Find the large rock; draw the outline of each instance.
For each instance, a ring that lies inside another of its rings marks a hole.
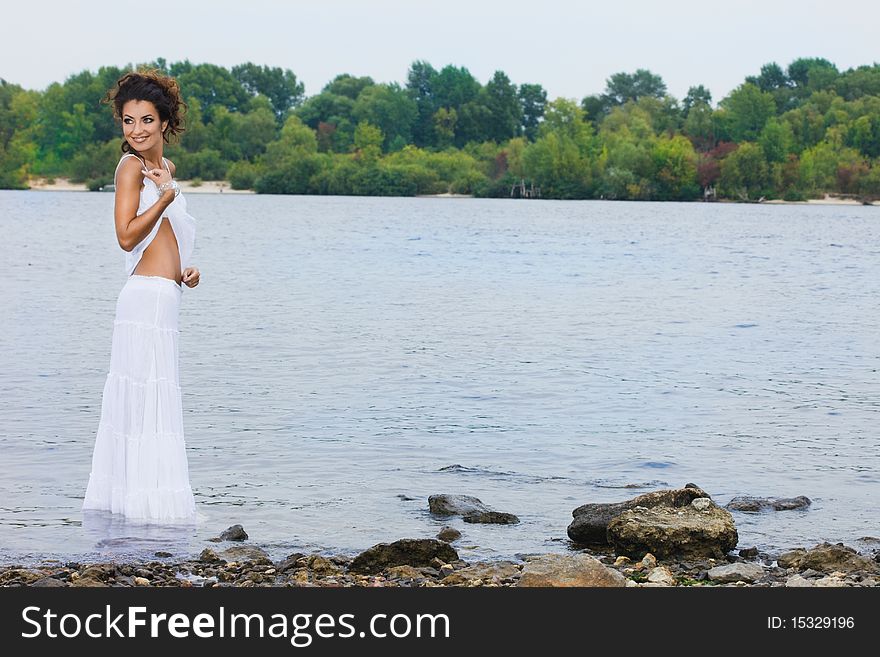
[[[496,524],[515,524],[519,523],[518,517],[513,514],[495,511],[484,511],[465,514],[463,517],[464,522],[471,523]]]
[[[224,541],[243,541],[248,539],[248,535],[241,524],[235,524],[222,532],[220,535],[220,539]]]
[[[801,509],[808,508],[811,504],[811,500],[805,496],[800,496],[792,498],[761,498],[749,496],[736,496],[726,506],[727,509],[746,512],[779,511]]]
[[[658,506],[652,508],[638,507],[624,511],[608,524],[608,537],[618,554],[637,558],[649,552],[660,558],[723,558],[738,543],[738,536],[731,513],[713,504],[701,511],[689,505],[684,507]]]
[[[465,522],[474,523],[501,524],[515,524],[519,522],[518,517],[513,514],[493,510],[476,497],[465,495],[438,494],[429,496],[428,500],[430,512],[435,515],[446,516],[461,515]]]
[[[438,558],[447,563],[458,559],[458,553],[447,543],[434,539],[401,539],[390,544],[382,543],[375,545],[358,555],[349,566],[350,572],[365,574],[375,574],[388,567],[402,565],[407,565],[419,567],[431,565],[433,559]]]
[[[492,510],[476,497],[464,495],[458,495],[440,494],[438,495],[432,495],[428,497],[429,509],[432,514],[444,516],[461,515],[477,512],[486,512]]]
[[[777,562],[780,567],[802,570],[811,569],[822,572],[843,572],[847,573],[860,571],[875,572],[880,571],[880,565],[872,559],[861,555],[853,549],[841,544],[831,544],[826,542],[818,545],[809,550],[799,549],[787,552],[778,557]]]
[[[723,583],[742,581],[747,582],[753,582],[764,575],[764,568],[759,564],[739,562],[731,564],[717,566],[709,570],[707,574],[710,580]]]
[[[272,563],[271,559],[267,553],[261,548],[252,546],[238,546],[229,548],[218,553],[218,556],[227,562],[240,562],[244,561],[268,564]]]
[[[528,561],[524,566],[517,586],[522,587],[626,587],[626,578],[617,571],[607,567],[593,557],[585,554],[564,555],[554,554],[546,554]]]
[[[492,582],[499,583],[503,580],[508,579],[512,579],[518,576],[520,572],[520,566],[513,562],[504,561],[500,562],[487,564],[477,564],[455,571],[444,577],[442,581],[444,585],[464,585],[473,580],[480,580],[484,582]]]
[[[576,543],[594,545],[604,545],[609,542],[607,531],[609,523],[623,512],[638,507],[652,508],[657,506],[684,507],[690,504],[694,499],[711,497],[694,484],[688,484],[685,488],[656,491],[644,494],[623,502],[611,503],[589,503],[578,507],[572,511],[573,519],[567,530],[569,538]]]

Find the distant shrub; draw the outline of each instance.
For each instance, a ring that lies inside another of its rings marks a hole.
[[[91,191],[100,191],[105,186],[113,184],[113,179],[107,176],[92,178],[86,181],[87,188]]]
[[[227,170],[226,176],[229,181],[232,188],[236,190],[253,189],[258,173],[257,167],[248,161],[244,160],[233,163]]]

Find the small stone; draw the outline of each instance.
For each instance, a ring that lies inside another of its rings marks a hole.
[[[135,586],[150,586],[151,584],[150,580],[144,577],[137,576],[139,577],[134,577],[133,582]]]
[[[653,583],[667,586],[671,586],[675,585],[675,579],[668,567],[664,566],[660,566],[652,568],[647,577],[647,581]]]
[[[60,580],[53,577],[48,576],[40,579],[36,580],[29,585],[32,587],[63,587],[67,585]]]
[[[753,559],[758,557],[759,552],[757,547],[752,547],[739,550],[739,556],[745,559]]]
[[[456,540],[461,537],[461,532],[458,530],[448,526],[443,528],[437,533],[437,538],[448,543]]]
[[[236,524],[223,531],[220,535],[220,539],[226,541],[242,541],[248,539],[248,535],[243,528],[241,524]]]
[[[160,558],[165,558],[173,556],[172,553],[165,551],[158,551],[154,553],[154,556]]]
[[[646,569],[650,569],[655,567],[657,562],[655,556],[649,552],[650,553],[646,553],[640,563],[641,567]]]
[[[702,511],[707,509],[712,505],[712,501],[708,498],[695,498],[691,503],[692,507],[699,511]]]
[[[199,554],[199,561],[206,563],[223,563],[224,561],[215,551],[210,548],[206,548]]]

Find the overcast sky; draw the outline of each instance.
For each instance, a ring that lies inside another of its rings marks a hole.
[[[4,4],[0,45],[0,77],[30,89],[41,89],[74,73],[104,65],[124,66],[163,57],[169,61],[208,62],[228,67],[245,61],[291,69],[312,96],[337,74],[368,75],[378,82],[405,82],[410,63],[427,59],[437,70],[448,64],[465,67],[483,84],[498,70],[503,70],[515,84],[540,83],[552,99],[561,96],[577,99],[603,90],[609,74],[646,67],[663,78],[671,94],[682,99],[690,85],[703,84],[710,89],[716,102],[767,62],[776,61],[784,67],[796,57],[822,56],[844,69],[880,60],[879,3],[865,0],[729,0],[720,3],[703,0],[611,0],[604,2],[565,0],[289,0],[215,0],[208,2],[32,0]]]

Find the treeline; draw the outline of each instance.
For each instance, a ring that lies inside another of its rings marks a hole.
[[[540,84],[515,84],[500,70],[483,85],[465,68],[449,65],[438,71],[422,60],[410,66],[405,86],[341,74],[310,98],[292,71],[247,63],[228,69],[216,65],[158,60],[147,65],[177,77],[188,105],[183,142],[165,148],[183,179],[228,179],[234,188],[249,188],[264,193],[304,194],[409,195],[451,192],[506,198],[514,188],[538,189],[542,198],[673,200],[782,198],[796,200],[832,193],[880,199],[880,64],[841,71],[823,58],[801,58],[786,66],[768,63],[715,105],[704,85],[693,86],[682,101],[670,96],[662,79],[648,70],[611,75],[603,93],[580,99],[549,99]],[[87,70],[37,92],[0,79],[0,188],[26,188],[31,176],[68,177],[96,189],[109,182],[120,154],[121,130],[100,98],[128,68],[101,67],[96,74]]]

